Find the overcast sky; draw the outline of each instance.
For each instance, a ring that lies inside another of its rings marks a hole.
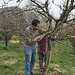
[[[17,0],[11,0],[6,6],[6,7],[11,6],[17,6],[18,5]],[[20,7],[23,7],[27,2],[27,0],[23,0],[20,5]],[[1,0],[0,1],[0,6],[4,5],[4,3],[3,0]],[[8,2],[10,0],[4,0],[5,2]]]
[[[54,16],[57,20],[60,16],[61,11],[60,10],[57,6],[52,3],[51,4],[51,0],[50,1],[50,5],[49,6],[51,7],[50,12],[52,15],[53,16]],[[17,6],[18,4],[16,1],[18,0],[11,0],[5,7],[13,6]],[[18,7],[22,8],[26,5],[28,0],[23,0],[20,4],[20,6]],[[62,0],[55,0],[53,1],[57,4],[61,4],[60,1],[62,2]],[[0,6],[4,5],[4,4],[3,0],[1,0],[0,1]],[[47,0],[39,0],[42,1],[43,3]],[[8,2],[10,0],[4,0],[4,1]]]

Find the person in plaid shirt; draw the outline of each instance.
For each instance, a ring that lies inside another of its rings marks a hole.
[[[40,71],[43,72],[43,58],[44,58],[46,62],[46,57],[48,46],[48,37],[47,33],[46,33],[43,38],[39,41],[38,42],[38,49],[39,61]],[[49,32],[49,27],[47,30],[43,30],[47,32],[48,30]]]

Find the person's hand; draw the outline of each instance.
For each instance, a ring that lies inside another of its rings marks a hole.
[[[36,39],[39,39],[43,37],[45,35],[43,34],[41,35],[36,37]]]
[[[43,34],[39,36],[41,37],[39,38],[41,38],[45,35]]]

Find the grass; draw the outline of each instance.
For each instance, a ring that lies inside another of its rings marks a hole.
[[[75,74],[75,55],[73,53],[73,49],[60,44],[56,43],[55,46],[56,47],[52,49],[55,49],[52,51],[51,62],[51,63],[55,63],[61,66],[58,68],[62,71],[65,70],[69,72],[67,73],[62,74],[65,75],[73,75],[74,72]],[[70,45],[71,45],[71,44],[70,43]],[[73,72],[73,70],[74,70],[74,71]]]
[[[24,50],[21,50],[20,47],[24,47],[19,45],[18,43],[14,43],[14,44],[13,43],[9,43],[9,46],[7,47],[5,47],[3,42],[2,43],[0,43],[0,64],[2,64],[2,65],[0,65],[0,75],[17,75],[19,71],[21,71],[24,70],[24,63],[25,63],[25,54],[24,54]],[[10,62],[11,59],[11,63],[9,64],[8,63],[6,63],[7,62],[7,59]],[[12,64],[13,62],[16,62],[14,64]],[[5,62],[4,64],[2,62]],[[12,47],[13,46],[13,47]],[[14,60],[14,61],[13,60]],[[11,64],[11,65],[10,64]]]
[[[4,42],[0,42],[0,75],[24,75],[25,74],[24,70],[25,71],[24,67],[25,65],[25,59],[24,48],[24,44],[20,45],[19,43],[8,43],[8,47],[5,46]],[[51,62],[52,63],[54,63],[60,65],[60,67],[56,67],[57,68],[59,68],[62,72],[64,70],[68,72],[62,74],[65,75],[73,75],[75,72],[75,56],[73,54],[73,50],[70,48],[60,44],[56,43],[55,42],[55,46],[52,51]],[[54,68],[54,66],[51,66],[50,70],[53,71],[54,71],[55,66]],[[38,63],[38,55],[37,53],[37,58],[36,63]]]

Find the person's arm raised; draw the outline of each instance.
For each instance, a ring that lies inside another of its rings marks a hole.
[[[32,43],[36,41],[40,38],[43,37],[43,33],[42,35],[36,37],[32,40],[33,39],[28,39],[28,43]]]
[[[50,30],[50,26],[49,25],[47,29],[44,29],[42,30],[44,33],[49,31]]]
[[[40,30],[39,34],[42,35],[40,34],[44,34],[50,30],[50,26],[46,29]]]

